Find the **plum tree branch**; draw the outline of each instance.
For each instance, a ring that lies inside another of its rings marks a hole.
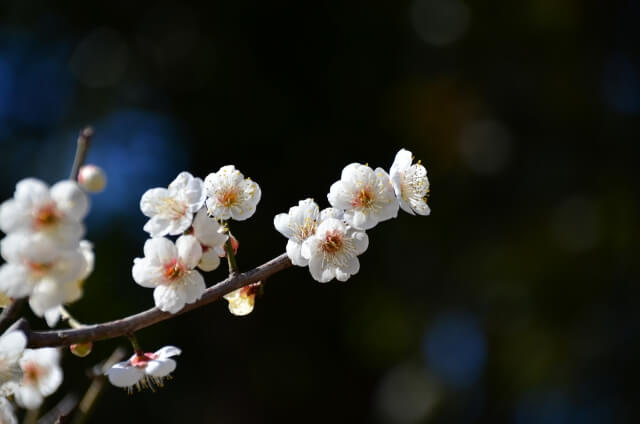
[[[120,319],[99,324],[87,325],[81,328],[65,330],[37,331],[31,331],[26,321],[16,323],[16,328],[24,331],[28,341],[28,347],[33,348],[65,346],[77,343],[82,343],[107,339],[128,335],[162,321],[173,318],[184,313],[201,307],[217,300],[224,295],[239,288],[265,279],[291,266],[290,260],[286,254],[281,255],[247,272],[233,275],[207,289],[199,300],[191,304],[186,305],[182,310],[175,314],[164,312],[155,307],[139,313]]]

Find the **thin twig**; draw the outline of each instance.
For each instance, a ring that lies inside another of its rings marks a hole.
[[[27,300],[26,298],[19,298],[21,299],[16,299],[8,306],[4,309],[0,315],[0,333],[4,332],[11,324],[14,320],[18,318]]]
[[[131,334],[140,329],[148,327],[158,322],[173,318],[184,313],[203,306],[215,301],[224,295],[236,289],[264,279],[291,266],[291,262],[286,254],[283,254],[251,270],[228,278],[207,289],[199,300],[194,303],[186,305],[182,310],[175,314],[164,312],[155,307],[137,314],[113,321],[100,324],[88,325],[78,329],[43,331],[24,331],[29,341],[28,346],[32,348],[66,346],[71,344],[108,339]]]
[[[231,278],[239,273],[239,269],[235,255],[232,242],[232,236],[229,231],[228,238],[225,243],[224,248],[228,262],[229,270],[229,274]]]
[[[77,140],[77,146],[73,164],[69,179],[73,180],[77,180],[78,175],[80,167],[84,164],[86,157],[89,145],[94,132],[92,127],[88,126],[83,129],[80,134]]]

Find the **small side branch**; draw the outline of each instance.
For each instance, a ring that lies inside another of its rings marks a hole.
[[[77,146],[73,164],[69,179],[73,180],[77,180],[78,175],[80,168],[84,163],[86,159],[87,152],[90,144],[91,138],[94,132],[92,127],[85,127],[81,132],[77,140]]]
[[[283,254],[249,271],[232,276],[207,289],[203,295],[197,302],[187,305],[176,314],[164,312],[155,307],[137,314],[121,319],[100,324],[88,325],[78,329],[45,331],[28,331],[26,335],[29,341],[28,347],[33,348],[64,346],[79,343],[108,339],[127,335],[141,329],[201,307],[215,301],[224,295],[239,288],[262,280],[291,266],[291,262],[286,254]]]

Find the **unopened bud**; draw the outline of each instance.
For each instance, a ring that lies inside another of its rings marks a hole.
[[[89,164],[81,167],[78,174],[78,182],[83,189],[90,193],[97,193],[101,191],[105,188],[107,180],[105,172],[99,167],[95,165]]]
[[[88,343],[84,343],[74,344],[70,345],[70,351],[76,356],[81,357],[85,357],[91,353],[92,349],[92,342],[86,342]]]

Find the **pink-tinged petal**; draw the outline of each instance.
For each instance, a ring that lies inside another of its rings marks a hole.
[[[192,303],[200,299],[206,288],[205,284],[204,279],[201,274],[197,270],[191,271],[183,277],[182,285],[184,300],[187,303]]]
[[[156,266],[150,264],[148,258],[135,258],[133,267],[132,268],[132,276],[135,282],[144,287],[153,288],[164,282],[164,272],[163,268]]]
[[[177,347],[173,346],[164,346],[164,347],[160,349],[155,352],[159,359],[164,359],[180,355],[181,353],[181,349]]]
[[[66,180],[55,184],[51,189],[51,196],[56,203],[58,209],[64,213],[68,217],[73,220],[78,221],[82,220],[87,214],[89,207],[89,200],[86,194],[75,181]]]
[[[112,385],[119,387],[130,387],[135,385],[144,375],[144,371],[130,365],[129,361],[125,361],[116,364],[107,370],[106,374]]]
[[[183,235],[177,239],[176,244],[178,255],[187,268],[192,269],[198,265],[202,256],[202,247],[196,238],[190,235]]]
[[[208,249],[204,251],[200,261],[198,264],[198,268],[206,272],[212,271],[217,268],[220,264],[220,258],[217,252],[213,249]]]
[[[174,371],[176,367],[176,362],[171,359],[165,359],[161,360],[155,360],[149,361],[145,369],[145,373],[152,376],[157,377],[164,377]]]
[[[146,240],[144,247],[144,251],[145,257],[150,259],[151,263],[163,265],[178,257],[178,251],[175,245],[169,240],[165,238],[154,238]]]
[[[308,260],[302,256],[301,251],[302,245],[292,240],[288,240],[286,247],[286,251],[287,255],[291,261],[294,265],[303,267],[308,265]]]
[[[153,295],[156,307],[163,311],[175,314],[183,308],[185,304],[185,300],[183,291],[179,290],[175,287],[167,285],[160,285],[154,289]]]

